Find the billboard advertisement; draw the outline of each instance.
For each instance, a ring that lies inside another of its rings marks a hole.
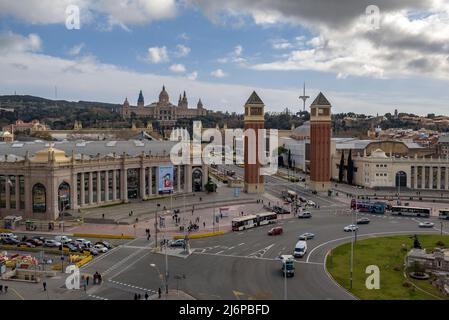
[[[173,166],[160,166],[159,169],[159,173],[158,190],[161,192],[173,191],[173,186],[174,168]]]

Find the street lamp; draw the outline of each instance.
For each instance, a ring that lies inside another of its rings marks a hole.
[[[160,271],[156,264],[153,263],[149,265],[154,268],[155,268],[159,275],[159,277],[161,280],[162,287],[164,287],[163,275]],[[165,285],[166,287],[166,284]]]

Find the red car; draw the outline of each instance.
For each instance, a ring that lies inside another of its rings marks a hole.
[[[268,231],[268,235],[279,235],[283,233],[283,228],[281,227],[275,227],[273,228]]]

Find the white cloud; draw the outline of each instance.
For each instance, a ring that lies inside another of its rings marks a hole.
[[[150,23],[153,21],[172,18],[176,16],[177,12],[176,0],[98,0],[94,1],[84,0],[28,0],[14,1],[2,0],[0,3],[0,16],[11,16],[26,22],[34,24],[46,24],[65,23],[67,16],[65,10],[70,5],[77,5],[80,9],[81,25],[95,21],[94,17],[99,15],[107,17],[108,22],[110,26],[116,25],[120,25],[125,28],[127,24],[134,25],[140,25]]]
[[[74,56],[79,55],[81,51],[85,46],[85,44],[83,43],[79,43],[81,44],[78,44],[69,49],[68,52],[69,55]]]
[[[188,55],[190,52],[191,50],[192,49],[184,45],[180,44],[179,44],[175,47],[177,48],[177,52],[174,54],[178,57],[184,57]]]
[[[228,75],[221,69],[216,69],[218,70],[215,70],[210,73],[211,75],[212,76],[218,78],[222,78]]]
[[[169,58],[166,47],[164,46],[162,47],[150,47],[148,50],[148,61],[152,63],[158,64],[159,63],[168,62]]]
[[[164,76],[146,73],[135,72],[115,65],[102,63],[92,57],[84,57],[80,59],[65,59],[28,51],[12,51],[1,55],[0,64],[0,72],[9,76],[0,78],[0,94],[10,94],[16,90],[18,94],[28,94],[52,98],[54,85],[58,83],[58,91],[60,98],[75,101],[82,100],[121,103],[127,95],[131,103],[135,105],[138,93],[137,88],[142,88],[148,101],[156,101],[162,84],[169,88],[169,94],[176,98],[178,92],[187,91],[191,101],[197,101],[200,97],[206,107],[217,111],[221,110],[242,113],[244,102],[255,89],[266,105],[266,112],[281,111],[287,106],[291,109],[302,107],[297,98],[299,88],[288,88],[278,89],[214,83],[199,81],[186,81],[186,78],[177,76]],[[389,112],[393,105],[400,110],[406,110],[420,114],[426,113],[427,106],[431,107],[434,113],[447,114],[447,102],[449,98],[444,91],[437,99],[432,96],[424,97],[419,93],[405,94],[381,92],[369,94],[360,94],[341,92],[327,92],[323,92],[333,105],[333,112],[345,112],[357,110],[361,110],[365,113]],[[310,88],[307,93],[313,98],[318,93],[317,89]],[[197,79],[198,74],[195,70],[192,79]]]
[[[12,32],[8,32],[6,33],[0,33],[0,52],[4,53],[17,52],[24,52],[28,51],[33,52],[40,51],[42,48],[42,42],[40,37],[36,34],[32,33],[27,36],[23,36]]]
[[[241,55],[243,51],[243,47],[241,45],[237,45],[236,47],[235,45],[234,51],[234,55],[237,57],[241,56]]]
[[[185,66],[181,64],[174,64],[170,66],[170,70],[173,72],[178,73],[184,73],[186,70]]]
[[[194,81],[195,80],[196,80],[198,76],[198,72],[196,71],[193,72],[188,75],[187,74],[187,79],[190,80]]]

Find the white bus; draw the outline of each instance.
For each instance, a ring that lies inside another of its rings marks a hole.
[[[413,207],[403,206],[392,206],[391,211],[392,215],[404,216],[423,217],[427,218],[431,216],[432,208]]]
[[[232,231],[240,231],[248,229],[255,227],[260,226],[276,223],[277,219],[277,214],[272,212],[268,212],[255,215],[250,215],[241,217],[237,217],[232,220]]]
[[[232,230],[235,231],[240,231],[252,228],[256,226],[257,226],[257,216],[255,215],[246,215],[248,216],[237,217],[232,219]]]
[[[277,219],[277,214],[273,212],[269,212],[265,213],[257,214],[257,222],[258,226],[266,225],[276,223]]]
[[[440,209],[439,212],[439,217],[440,219],[449,220],[449,209]]]

